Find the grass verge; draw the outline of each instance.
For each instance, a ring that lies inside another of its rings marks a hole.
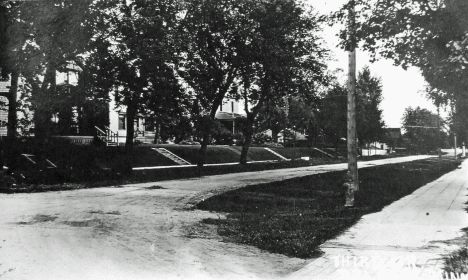
[[[467,277],[468,273],[468,242],[465,246],[451,254],[448,255],[444,260],[444,265],[443,269],[444,273],[443,275],[446,280],[447,278],[454,279],[462,279],[462,277]]]
[[[205,223],[218,225],[218,232],[227,241],[252,245],[270,252],[283,254],[291,257],[308,258],[321,254],[317,247],[325,241],[336,236],[357,222],[363,215],[379,211],[385,206],[411,193],[422,186],[436,179],[442,175],[456,168],[460,162],[452,160],[443,160],[439,166],[436,158],[417,161],[359,169],[360,190],[355,196],[356,202],[353,208],[344,207],[344,193],[345,189],[342,185],[345,171],[325,173],[321,174],[258,185],[250,186],[220,194],[207,199],[196,205],[198,209],[229,213],[226,219],[205,219]]]
[[[231,173],[250,172],[288,168],[292,168],[303,167],[321,164],[325,164],[338,163],[343,161],[326,159],[320,161],[316,160],[306,161],[299,160],[295,161],[265,162],[259,163],[250,163],[246,165],[236,164],[232,165],[210,166],[205,166],[200,170],[196,167],[179,167],[159,169],[138,170],[134,170],[132,175],[128,176],[118,176],[112,173],[107,174],[95,179],[90,178],[89,180],[80,182],[66,182],[59,184],[25,184],[12,186],[3,181],[2,174],[0,174],[0,193],[24,193],[71,190],[113,186],[135,183],[152,182],[171,180],[185,179],[203,176],[219,175]]]
[[[312,158],[308,161],[300,160],[268,162],[255,162],[244,165],[239,164],[214,166],[205,166],[200,170],[196,167],[178,167],[158,169],[134,170],[132,175],[119,175],[112,172],[98,173],[98,176],[92,176],[88,173],[82,173],[88,175],[86,180],[72,181],[67,181],[57,184],[22,184],[13,186],[5,181],[0,172],[0,193],[25,193],[72,190],[102,187],[117,186],[134,183],[153,182],[193,178],[197,177],[245,172],[254,172],[266,170],[271,170],[287,168],[294,168],[339,163],[343,163],[347,160],[341,159],[319,158]],[[100,160],[105,159],[108,165],[112,165],[112,162],[118,162],[118,157],[113,153],[107,153],[104,157],[101,153]],[[393,156],[382,157],[382,156],[360,158],[360,161],[372,160],[393,157]],[[135,154],[141,154],[141,158],[147,158],[147,155],[143,155],[144,149],[142,149]]]

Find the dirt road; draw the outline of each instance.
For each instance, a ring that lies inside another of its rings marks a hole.
[[[199,222],[204,218],[217,218],[219,214],[191,209],[195,203],[214,194],[246,185],[285,179],[346,168],[346,164],[331,165],[246,173],[230,174],[185,180],[129,185],[121,187],[92,189],[73,191],[27,194],[0,195],[0,279],[267,279],[280,278],[304,266],[304,260],[268,253],[252,247],[221,242],[214,227]],[[415,156],[359,163],[359,167],[420,159],[428,156]]]

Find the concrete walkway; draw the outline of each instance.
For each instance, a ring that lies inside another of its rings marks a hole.
[[[464,161],[459,169],[447,174],[419,189],[412,194],[386,207],[380,212],[364,216],[361,221],[337,238],[324,243],[320,248],[324,252],[323,256],[312,261],[302,269],[290,275],[288,279],[442,279],[443,256],[458,249],[465,244],[462,237],[466,234],[461,230],[468,227],[468,215],[465,209],[468,198],[468,161]]]

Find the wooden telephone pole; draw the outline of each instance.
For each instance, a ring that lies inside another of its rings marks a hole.
[[[349,5],[349,25],[348,27],[350,44],[349,49],[348,91],[347,123],[347,142],[348,164],[348,178],[346,178],[352,182],[348,182],[348,189],[346,197],[346,206],[354,206],[354,192],[359,190],[358,170],[357,161],[357,148],[356,125],[356,49],[355,26],[355,12],[354,7],[355,3],[354,0],[350,0]]]
[[[348,128],[347,132],[348,164],[348,170],[350,171],[353,181],[353,186],[355,191],[359,190],[357,159],[357,147],[356,124],[356,49],[355,26],[355,15],[354,8],[355,4],[354,0],[350,0],[349,26],[351,43],[349,53],[349,61],[348,84]]]

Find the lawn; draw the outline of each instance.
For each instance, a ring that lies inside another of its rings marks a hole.
[[[198,209],[227,213],[227,219],[205,219],[205,223],[218,225],[218,232],[227,241],[251,245],[275,253],[280,253],[291,257],[308,258],[319,255],[318,246],[327,240],[336,236],[357,222],[363,215],[379,211],[385,206],[411,193],[422,186],[436,179],[442,175],[456,168],[460,162],[452,160],[445,160],[438,166],[436,158],[418,161],[359,169],[360,191],[355,195],[356,205],[352,208],[344,207],[344,193],[345,189],[342,185],[345,171],[320,174],[277,182],[250,186],[220,194],[204,200],[197,205]]]
[[[237,154],[226,147],[222,146],[208,146],[207,148],[206,159],[205,163],[207,164],[230,163],[239,161],[239,157]],[[197,164],[198,154],[201,146],[181,145],[160,145],[156,147],[164,148],[184,159],[192,164]]]
[[[276,160],[280,160],[280,158],[264,148],[265,147],[250,147],[248,153],[248,158],[254,161],[265,161]],[[242,148],[241,146],[232,146],[229,148],[238,150],[239,154],[241,152]],[[239,160],[239,155],[237,160],[238,162]]]
[[[151,148],[164,148],[178,156],[193,164],[197,164],[198,153],[201,146],[195,145],[141,145],[134,148],[135,154],[133,162],[134,167],[168,166],[175,165],[172,161],[157,153]],[[240,158],[240,153],[243,147],[237,146],[207,146],[206,164],[233,163],[239,162]],[[324,158],[323,154],[311,148],[273,148],[272,150],[289,159],[297,159],[301,157]],[[250,147],[248,154],[248,161],[269,161],[280,160],[280,158],[267,150],[263,147]],[[109,150],[123,150],[123,147],[108,147]],[[107,162],[112,161],[110,158]]]
[[[450,254],[446,255],[443,259],[444,263],[442,268],[444,272],[444,279],[468,279],[468,241],[466,238],[468,235],[468,228],[463,228],[462,230],[464,233],[463,238],[464,236],[464,244],[462,244],[458,250]],[[468,212],[468,208],[464,209]]]
[[[142,147],[138,146],[134,147],[133,156],[133,167],[163,166],[174,166],[178,164],[152,149],[148,147]],[[98,165],[103,168],[110,168],[114,166],[116,160],[118,160],[118,157],[123,155],[125,151],[124,147],[103,147],[96,152],[96,160]]]
[[[451,279],[466,279],[468,274],[468,242],[465,246],[454,252],[445,257],[443,270],[444,272],[444,276],[451,276],[450,280]],[[445,279],[449,279],[448,277],[444,277]]]
[[[328,157],[328,156],[321,152],[313,148],[303,147],[297,147],[295,148],[272,148],[272,151],[273,150],[286,158],[291,159],[297,159],[302,157],[306,157],[319,158]],[[329,154],[334,155],[334,152]]]

